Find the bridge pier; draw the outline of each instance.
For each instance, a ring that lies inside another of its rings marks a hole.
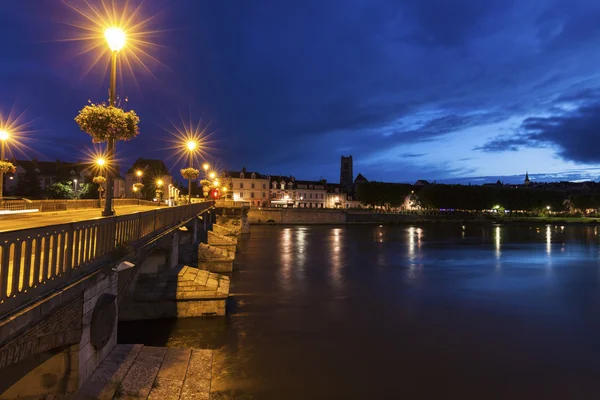
[[[106,268],[89,276],[51,298],[42,300],[10,320],[0,321],[0,337],[4,340],[0,347],[0,399],[13,399],[19,397],[34,397],[75,392],[87,380],[116,344],[117,336],[117,308],[116,299],[118,287],[117,268]]]

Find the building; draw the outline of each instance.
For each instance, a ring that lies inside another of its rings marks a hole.
[[[168,200],[169,185],[173,186],[173,179],[162,160],[154,159],[148,159],[138,158],[127,172],[125,176],[124,185],[124,196],[130,198],[135,198],[139,197],[150,200],[154,198],[159,181],[162,181],[163,199]],[[133,188],[135,183],[143,183],[144,185],[141,194],[134,192]],[[115,180],[115,187],[117,187],[117,183]]]
[[[328,184],[327,187],[326,202],[325,207],[328,208],[349,209],[350,208],[360,208],[360,203],[357,199],[355,194],[353,191],[349,191],[343,186],[339,184]]]
[[[325,208],[327,199],[326,180],[314,181],[303,181],[292,179],[292,184],[294,185],[295,191],[294,206],[301,208]]]
[[[353,161],[351,155],[347,157],[341,156],[340,179],[340,185],[347,187],[351,187],[353,183],[354,178],[353,173]]]
[[[275,176],[270,176],[270,191],[269,189],[270,198],[269,205],[273,207],[295,207],[296,192],[294,184],[295,177]]]
[[[531,183],[528,175],[528,171],[526,171],[526,175],[524,181],[524,186],[530,186]]]
[[[258,207],[266,207],[269,203],[269,177],[256,172],[248,172],[245,167],[240,171],[224,171],[220,176],[221,184],[228,188],[228,192],[232,192],[231,198],[235,201],[249,202],[251,206]]]

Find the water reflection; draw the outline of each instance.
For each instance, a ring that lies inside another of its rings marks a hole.
[[[551,227],[552,226],[548,225],[546,227],[546,252],[550,257],[552,249],[551,243],[552,237],[552,232]]]
[[[304,279],[304,271],[306,266],[307,254],[307,232],[308,228],[301,227],[296,229],[295,239],[297,247],[297,254],[296,263],[297,263],[295,272],[296,277],[299,281],[300,284]]]
[[[292,255],[294,251],[292,239],[292,228],[284,228],[281,233],[281,247],[279,252],[280,256],[280,260],[281,266],[279,274],[281,283],[285,288],[289,287],[290,283],[292,264]]]
[[[342,282],[342,271],[343,262],[342,264],[341,244],[343,240],[343,231],[339,228],[335,228],[333,231],[333,239],[331,242],[330,257],[331,255],[331,274],[330,274],[333,286],[337,289],[341,288]]]

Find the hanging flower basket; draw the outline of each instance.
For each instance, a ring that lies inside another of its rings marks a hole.
[[[93,178],[93,183],[100,185],[104,184],[106,182],[106,178],[102,176],[97,176]]]
[[[5,161],[1,161],[0,159],[0,172],[5,173],[14,173],[16,172],[16,168],[11,162]]]
[[[212,186],[212,182],[208,180],[201,180],[200,183],[202,187],[207,189],[202,189],[206,191]]]
[[[141,190],[144,186],[144,184],[142,183],[134,183],[133,186],[136,190]]]
[[[199,170],[189,167],[190,168],[181,169],[181,173],[184,178],[190,180],[196,180],[199,176]]]
[[[83,108],[75,119],[81,130],[87,133],[91,136],[94,143],[106,142],[110,137],[119,140],[130,140],[136,137],[139,133],[139,129],[138,125],[140,120],[134,111],[125,111],[116,107],[107,106],[103,104],[90,104]]]

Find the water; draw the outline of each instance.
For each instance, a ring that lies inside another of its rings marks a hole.
[[[397,399],[401,398],[554,399],[600,399],[600,239],[597,228],[576,226],[510,226],[433,224],[416,226],[337,226],[252,227],[251,237],[242,241],[233,280],[229,315],[225,318],[138,322],[120,325],[120,341],[180,347],[215,348],[213,390],[232,396],[214,398],[293,399]]]

